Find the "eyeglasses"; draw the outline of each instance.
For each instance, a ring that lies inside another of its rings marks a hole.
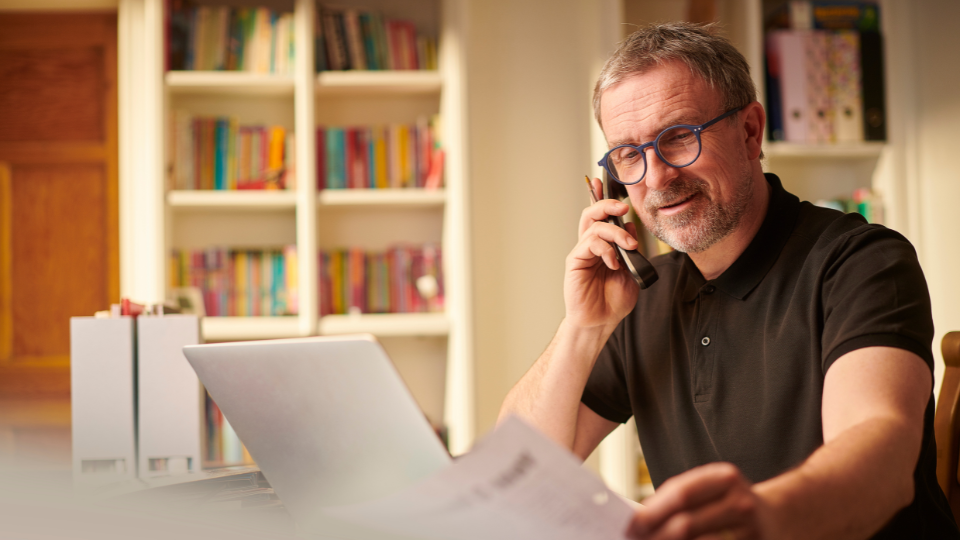
[[[716,123],[742,110],[745,105],[731,110],[701,125],[676,125],[665,129],[653,141],[638,146],[627,144],[618,146],[607,152],[597,164],[603,167],[614,180],[625,185],[637,184],[643,180],[647,169],[646,150],[651,146],[661,161],[674,168],[681,168],[693,164],[698,158],[701,152],[701,132]]]

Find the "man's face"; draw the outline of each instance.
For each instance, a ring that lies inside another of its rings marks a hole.
[[[752,196],[753,180],[745,145],[740,113],[713,125],[701,134],[702,150],[696,162],[684,168],[673,168],[662,162],[651,147],[646,150],[647,172],[642,182],[626,187],[632,203],[645,226],[656,236],[679,251],[695,253],[704,251],[729,234],[738,226]],[[724,113],[719,95],[681,63],[672,62],[626,79],[603,93],[601,100],[601,119],[609,148],[626,143],[638,145],[653,141],[664,129],[679,124],[700,125]]]

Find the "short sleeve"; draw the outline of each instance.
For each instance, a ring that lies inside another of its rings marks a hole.
[[[624,423],[633,415],[625,379],[623,362],[624,354],[624,333],[625,319],[617,327],[599,354],[596,362],[585,387],[581,400],[589,408],[602,417],[613,422]]]
[[[824,374],[838,358],[851,351],[866,347],[877,346],[900,348],[916,354],[925,361],[932,370],[933,362],[931,347],[934,332],[928,288],[914,248],[902,235],[881,226],[864,224],[840,235],[833,242],[832,252],[826,261],[823,275],[822,300],[823,309],[822,360]]]

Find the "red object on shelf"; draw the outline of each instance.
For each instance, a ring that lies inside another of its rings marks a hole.
[[[141,314],[145,310],[145,306],[141,304],[133,303],[130,299],[126,298],[121,298],[121,315],[125,316],[129,316],[136,317]]]

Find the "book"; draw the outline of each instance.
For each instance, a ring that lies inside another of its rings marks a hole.
[[[343,70],[348,68],[348,61],[345,38],[342,33],[342,28],[337,19],[337,14],[327,9],[321,9],[322,13],[323,29],[323,34],[325,38],[327,58],[326,65],[329,70]]]
[[[882,36],[877,32],[860,32],[860,56],[861,62],[864,139],[870,141],[886,141],[886,116],[884,78],[883,45]]]
[[[315,11],[315,15],[313,23],[314,33],[314,70],[319,73],[328,69],[327,58],[327,52],[323,27],[322,10],[318,7]]]
[[[318,189],[369,188],[425,188],[429,182],[431,188],[439,188],[442,184],[442,149],[439,134],[440,115],[435,115],[431,118],[421,117],[413,124],[398,124],[348,127],[330,126],[317,128],[318,168]]]
[[[412,22],[395,19],[384,19],[379,13],[362,9],[319,6],[316,22],[318,36],[315,46],[316,59],[315,64],[317,70],[362,70],[437,69],[436,41],[434,37],[419,33]]]
[[[315,143],[316,165],[316,186],[318,191],[326,188],[327,169],[326,130],[323,126],[318,126],[316,129]]]
[[[279,13],[264,7],[257,8],[201,5],[197,7],[183,0],[174,0],[170,5],[168,29],[167,54],[170,69],[195,70],[223,70],[289,74],[293,72],[294,42],[294,17],[292,12]]]
[[[260,249],[241,249],[221,247],[213,247],[197,250],[171,250],[170,257],[171,278],[171,288],[194,287],[201,289],[205,312],[210,316],[277,316],[297,314],[295,302],[291,302],[291,295],[295,295],[296,246]]]
[[[770,139],[794,142],[844,142],[886,140],[886,118],[883,53],[879,7],[876,2],[844,0],[817,0],[812,1],[793,1],[782,4],[767,21],[767,27],[774,29],[767,34],[767,82],[769,133]],[[803,68],[797,68],[796,40],[802,41],[805,56]],[[806,120],[807,130],[798,127],[801,116]],[[798,31],[797,37],[784,37]],[[806,86],[800,86],[800,80],[807,80]],[[808,102],[806,108],[799,106],[804,101]],[[822,70],[824,65],[828,68],[825,76]],[[828,91],[823,91],[825,80]]]
[[[441,248],[433,244],[418,245],[395,245],[384,251],[367,251],[357,247],[322,250],[317,255],[319,280],[318,287],[320,315],[359,313],[390,313],[441,312],[444,308],[444,292]]]
[[[296,183],[295,168],[295,135],[280,126],[259,126],[241,125],[237,119],[232,117],[197,117],[183,111],[174,111],[172,118],[173,127],[171,185],[175,189],[214,189],[218,190],[249,189],[293,189]]]
[[[807,87],[807,142],[814,143],[832,143],[834,138],[833,105],[830,91],[831,83],[829,63],[831,38],[828,32],[820,30],[805,31],[803,37],[806,81]]]
[[[284,143],[283,166],[283,175],[281,185],[284,189],[295,190],[297,186],[296,167],[296,138],[294,133],[291,131],[285,133]]]
[[[287,312],[291,314],[297,314],[299,303],[299,282],[298,253],[295,245],[288,245],[283,248],[285,275],[286,300]]]
[[[327,170],[325,185],[326,189],[342,189],[347,187],[346,182],[346,147],[344,139],[345,135],[343,128],[331,127],[328,128],[325,136],[326,146],[326,157],[325,161]]]
[[[830,60],[830,81],[835,133],[835,141],[840,142],[854,142],[864,140],[863,107],[861,95],[861,76],[859,46],[860,36],[858,32],[851,30],[838,30],[831,35]]]
[[[880,32],[880,7],[876,1],[866,0],[792,0],[780,4],[766,19],[765,25],[767,29],[783,29],[806,30],[816,29],[827,30],[850,30]]]
[[[361,33],[359,14],[356,9],[348,9],[343,12],[343,24],[345,31],[345,39],[350,60],[350,65],[352,69],[359,70],[366,70],[367,66],[365,45]]]
[[[783,131],[783,140],[796,143],[804,143],[808,141],[810,121],[808,119],[809,105],[806,67],[807,69],[805,37],[810,31],[790,30],[778,30],[767,35],[767,54],[774,57],[773,64],[779,66],[779,81]]]
[[[832,30],[857,30],[863,32],[880,32],[880,8],[878,3],[874,1],[832,0],[816,0],[812,2],[811,15],[814,28]]]

